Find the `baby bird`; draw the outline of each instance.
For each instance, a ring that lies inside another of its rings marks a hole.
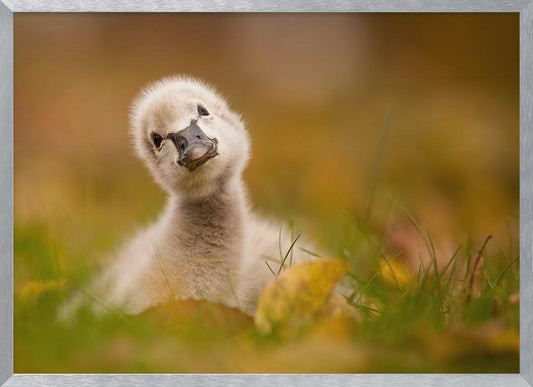
[[[111,265],[93,284],[88,292],[101,301],[95,304],[95,311],[117,306],[130,314],[137,314],[157,305],[173,300],[185,299],[206,300],[237,308],[250,316],[254,313],[260,293],[274,277],[265,261],[276,271],[280,265],[280,226],[259,217],[251,211],[241,175],[250,155],[250,138],[241,119],[211,86],[190,77],[171,77],[156,82],[145,89],[133,103],[131,113],[131,132],[137,154],[148,168],[156,182],[168,193],[167,204],[158,219],[128,242]],[[295,246],[293,250],[293,262],[307,261],[312,257]],[[282,235],[281,251],[286,252],[290,248],[291,238]],[[68,305],[62,313],[68,313],[73,307]]]

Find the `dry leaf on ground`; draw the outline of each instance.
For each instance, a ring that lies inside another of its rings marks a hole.
[[[290,336],[296,333],[314,321],[321,314],[325,312],[334,288],[337,283],[348,271],[348,265],[346,261],[339,259],[316,259],[316,260],[292,266],[285,271],[266,288],[259,300],[258,306],[255,317],[255,321],[259,331],[266,334],[275,332],[282,336]],[[337,307],[339,302],[331,301]]]

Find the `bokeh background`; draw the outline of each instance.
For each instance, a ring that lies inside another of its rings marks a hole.
[[[501,271],[518,253],[519,189],[519,29],[518,14],[22,14],[15,14],[15,97],[14,168],[15,286],[23,300],[50,287],[71,283],[105,263],[131,232],[157,216],[165,198],[134,154],[128,136],[128,112],[131,101],[145,84],[171,74],[189,74],[214,84],[244,118],[252,139],[252,158],[244,176],[255,208],[260,212],[291,221],[333,255],[345,253],[348,246],[342,230],[345,219],[362,219],[372,232],[386,239],[392,225],[400,223],[406,208],[432,235],[438,250],[450,256],[461,243],[476,249],[488,234],[494,235],[487,254],[488,264]],[[28,307],[15,324],[15,372],[57,371],[61,366],[37,355],[30,347],[40,331],[29,327],[30,314]],[[517,269],[508,274],[517,280]]]

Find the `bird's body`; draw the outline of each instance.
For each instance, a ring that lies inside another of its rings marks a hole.
[[[137,153],[148,167],[157,183],[168,192],[168,200],[162,213],[152,225],[141,231],[126,244],[109,267],[93,284],[90,291],[99,302],[95,308],[102,311],[108,307],[118,307],[134,315],[151,307],[176,299],[203,299],[235,307],[248,314],[253,314],[259,296],[267,283],[275,278],[265,261],[276,271],[280,267],[281,255],[289,250],[292,240],[286,227],[281,235],[280,225],[257,216],[250,208],[241,175],[249,156],[249,137],[240,117],[231,111],[224,100],[209,86],[190,78],[177,77],[162,80],[147,88],[135,102],[132,109],[132,134]],[[311,256],[296,248],[292,248],[293,262],[308,260]]]

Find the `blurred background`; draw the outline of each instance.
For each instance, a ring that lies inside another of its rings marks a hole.
[[[404,214],[398,208],[406,209],[433,235],[438,250],[452,253],[461,242],[478,246],[487,234],[493,234],[488,257],[508,257],[494,264],[501,270],[518,252],[519,190],[519,15],[515,14],[18,14],[15,14],[15,101],[14,162],[15,284],[31,294],[34,279],[76,273],[81,266],[91,272],[114,252],[131,232],[156,217],[164,202],[164,195],[135,156],[128,137],[128,107],[139,90],[148,83],[172,74],[189,74],[213,84],[244,117],[252,139],[252,158],[244,175],[254,207],[260,212],[293,222],[333,255],[346,252],[345,239],[340,238],[343,219],[361,219],[392,245],[415,242],[395,241],[394,227]],[[17,372],[34,372],[37,366],[29,361],[31,348],[20,344]]]

